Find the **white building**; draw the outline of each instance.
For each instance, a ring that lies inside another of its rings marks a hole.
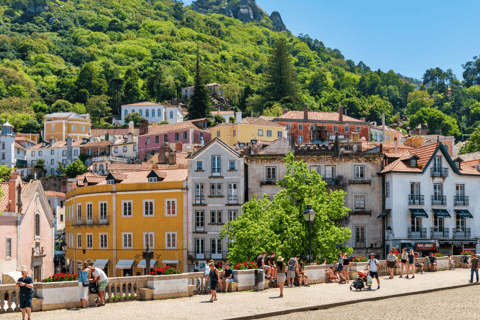
[[[438,251],[444,254],[459,254],[463,249],[475,250],[477,242],[476,237],[480,236],[480,198],[477,193],[480,188],[480,172],[475,168],[463,165],[460,158],[452,160],[445,147],[441,142],[403,152],[397,156],[388,155],[387,164],[380,174],[384,178],[385,210],[380,216],[384,219],[385,252],[394,246],[399,250],[405,247],[414,249],[424,255],[432,251]]]
[[[129,114],[134,113],[138,113],[145,119],[150,123],[154,122],[159,123],[166,120],[170,123],[184,122],[183,121],[184,116],[180,107],[176,106],[166,106],[156,103],[148,101],[125,105],[122,105],[120,109],[120,113],[118,118],[113,118],[113,124],[116,125],[121,126],[125,124],[125,117]]]
[[[66,141],[57,141],[52,137],[49,142],[45,141],[32,147],[27,150],[27,166],[32,167],[37,163],[39,159],[44,159],[44,168],[47,174],[57,174],[57,169],[59,168],[58,161],[65,167],[69,164],[78,159],[80,154],[80,145],[82,144],[82,140],[77,140],[75,141],[69,136]],[[28,174],[34,174],[30,170]]]
[[[214,96],[215,95],[223,97],[224,95],[223,89],[220,84],[216,83],[211,83],[206,85],[206,86],[210,93],[210,95]],[[186,87],[181,89],[181,95],[183,100],[189,99],[193,96],[194,92],[194,86],[189,86],[191,87]]]
[[[0,165],[5,165],[9,168],[17,168],[22,178],[26,178],[27,175],[26,156],[27,149],[36,144],[32,141],[31,141],[24,137],[17,137],[13,131],[13,127],[7,122],[2,125],[2,130],[0,136]]]
[[[213,117],[217,115],[218,115],[222,116],[225,120],[226,124],[227,122],[228,124],[231,117],[235,118],[235,112],[233,111],[211,111],[210,113]],[[240,121],[241,119],[241,112],[239,112],[240,114]],[[238,119],[235,120],[238,121]]]

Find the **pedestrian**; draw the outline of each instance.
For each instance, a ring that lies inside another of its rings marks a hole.
[[[476,254],[472,253],[471,258],[471,278],[470,283],[473,283],[473,277],[475,272],[476,276],[476,281],[478,284],[479,280],[479,275],[478,271],[479,267],[479,259],[474,255]]]
[[[415,267],[420,267],[421,269],[421,274],[424,274],[425,273],[424,269],[424,265],[423,263],[419,263],[418,261],[419,255],[416,251],[414,254],[415,258],[414,259],[415,265]]]
[[[98,294],[101,302],[100,306],[105,306],[105,290],[106,286],[108,283],[108,279],[104,271],[101,269],[97,267],[91,267],[93,277],[95,282],[97,282],[98,286]]]
[[[209,260],[206,266],[205,267],[204,273],[205,279],[209,279],[208,278],[208,277],[210,273],[210,266],[209,268],[210,263],[214,263],[214,261],[213,260]],[[205,284],[208,289],[210,288],[210,282],[206,280],[205,280]]]
[[[25,265],[21,265],[19,269],[21,271],[22,277],[18,279],[16,284],[16,288],[20,288],[19,295],[20,293],[20,307],[22,314],[22,319],[25,319],[25,315],[27,314],[29,320],[31,319],[31,311],[33,296],[33,279],[30,277],[28,277],[28,270]],[[0,309],[4,307],[0,306]]]
[[[276,266],[277,270],[277,278],[278,284],[280,291],[280,297],[283,298],[283,293],[284,285],[286,278],[286,266],[283,262],[284,260],[282,256],[279,256],[277,260]]]
[[[452,255],[448,255],[449,261],[449,270],[455,270],[455,262],[451,256]]]
[[[381,289],[380,288],[380,282],[378,274],[378,269],[380,268],[380,264],[378,260],[375,258],[375,254],[373,253],[370,254],[370,259],[368,260],[367,267],[364,269],[367,270],[369,269],[369,273],[371,278],[376,278],[377,284],[378,285],[377,290]],[[367,290],[371,290],[371,286],[368,286]]]
[[[343,265],[344,257],[343,253],[340,252],[339,255],[337,267],[337,270],[340,275],[340,277],[344,278],[343,275]]]
[[[432,271],[432,268],[434,273],[436,270],[436,256],[435,258],[433,251],[430,255],[429,260],[429,271]]]
[[[298,266],[298,261],[300,258],[300,256],[298,255],[294,258],[292,258],[289,260],[287,273],[287,280],[289,288],[294,286],[294,279],[295,279]]]
[[[269,268],[271,278],[276,279],[277,279],[277,272],[275,264],[275,252],[272,251],[269,257],[265,260],[267,265]]]
[[[394,277],[394,270],[395,266],[398,266],[398,260],[394,253],[393,249],[391,250],[390,250],[386,260],[386,265],[389,269],[390,273],[390,277],[388,278],[393,279]]]
[[[265,257],[267,256],[267,252],[265,251],[260,255],[258,256],[256,260],[258,268],[264,270],[265,274],[265,278],[270,279],[269,272],[270,267],[269,266],[265,264]]]
[[[299,278],[299,284],[301,287],[302,283],[303,278],[304,280],[304,286],[309,287],[308,280],[308,275],[305,274],[304,267],[304,263],[300,261],[299,262],[299,270],[298,274]]]
[[[403,277],[403,273],[404,269],[407,269],[407,275],[408,273],[408,266],[407,262],[408,258],[407,248],[403,248],[402,250],[401,261],[401,275],[398,277],[402,278]]]
[[[410,250],[407,256],[407,280],[409,277],[409,273],[410,267],[412,270],[412,279],[415,278],[415,258],[413,249],[410,249]]]
[[[469,264],[469,263],[468,259],[469,261],[468,255],[464,255],[462,258],[462,268],[468,268]]]
[[[233,271],[230,267],[230,263],[226,263],[225,266],[225,268],[223,272],[223,275],[219,282],[220,288],[220,292],[222,292],[222,291],[226,293],[228,290],[228,284],[233,282]],[[224,291],[222,287],[223,281],[225,284],[225,289]]]
[[[211,302],[216,301],[217,301],[217,297],[216,290],[218,283],[219,279],[219,275],[218,271],[215,267],[215,266],[214,262],[210,262],[209,265],[210,271],[208,276],[206,280],[208,282],[210,279],[210,286],[211,294],[212,296],[210,300]]]
[[[346,280],[347,285],[349,282],[349,276],[350,260],[347,253],[344,254],[343,267],[344,276]]]
[[[89,290],[89,280],[91,276],[91,271],[88,260],[83,263],[83,269],[79,272],[78,279],[79,294],[81,306],[81,308],[88,308],[85,304]]]

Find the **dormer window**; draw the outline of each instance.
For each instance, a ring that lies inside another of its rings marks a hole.
[[[112,180],[107,180],[107,184],[114,184],[115,183],[114,179],[110,179]]]
[[[453,160],[456,167],[459,169],[461,168],[461,162],[464,162],[462,161],[464,160],[459,157],[457,157],[457,158]]]
[[[417,165],[417,160],[415,159],[411,159],[410,161],[411,163],[409,164],[413,167],[416,167]]]
[[[157,177],[150,177],[148,181],[151,182],[157,182]]]

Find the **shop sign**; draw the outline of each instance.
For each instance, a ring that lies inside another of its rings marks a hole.
[[[434,243],[417,243],[415,244],[415,248],[417,251],[428,250],[435,250],[436,246],[436,244]]]

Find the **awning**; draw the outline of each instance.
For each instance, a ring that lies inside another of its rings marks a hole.
[[[455,210],[455,214],[456,213],[458,217],[463,218],[473,218],[472,214],[467,210]]]
[[[382,218],[387,216],[389,213],[390,215],[391,209],[387,209],[379,215],[378,218]]]
[[[451,216],[447,210],[445,209],[433,209],[434,214],[438,217],[446,217],[451,218]]]
[[[133,265],[135,260],[119,260],[115,268],[118,269],[131,269]]]
[[[146,260],[142,259],[144,260],[141,260],[137,266],[137,268],[146,268]],[[157,260],[150,260],[150,268],[151,268],[156,264]]]
[[[109,260],[110,259],[98,259],[94,262],[93,267],[97,267],[103,269],[108,264]]]
[[[423,217],[428,218],[428,215],[424,209],[410,209],[410,211],[413,217],[417,218],[418,217]]]
[[[179,263],[179,260],[162,260],[162,263],[165,264],[175,264]]]

